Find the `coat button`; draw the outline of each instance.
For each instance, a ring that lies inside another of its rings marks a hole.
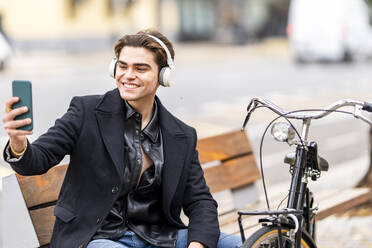
[[[112,193],[114,194],[118,192],[118,186],[114,186],[112,189]]]

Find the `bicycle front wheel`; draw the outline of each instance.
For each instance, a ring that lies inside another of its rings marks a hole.
[[[278,231],[277,227],[273,226],[264,226],[251,235],[243,244],[242,248],[275,248],[279,247],[278,236]],[[316,248],[315,242],[313,240],[307,232],[303,231],[302,234],[301,244],[301,248]],[[282,228],[282,240],[284,245],[281,246],[284,248],[293,248],[294,246],[290,240],[288,236],[288,229]]]

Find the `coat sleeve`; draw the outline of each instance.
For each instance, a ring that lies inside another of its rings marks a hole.
[[[189,217],[188,238],[188,244],[193,241],[199,242],[209,248],[216,248],[220,232],[219,227],[217,209],[217,204],[211,195],[208,187],[206,184],[203,171],[199,162],[197,149],[195,149],[196,145],[196,133],[194,129],[195,142],[194,142],[192,159],[190,164],[184,197],[183,206],[185,214]]]
[[[42,174],[48,171],[52,167],[57,164],[63,159],[65,155],[70,154],[73,150],[77,140],[78,139],[83,118],[83,114],[81,100],[79,97],[74,97],[71,102],[67,112],[59,119],[57,119],[54,126],[49,129],[46,133],[41,136],[34,142],[27,147],[25,153],[19,161],[9,162],[12,168],[18,173],[22,175],[33,175]],[[4,160],[6,160],[6,152],[4,149]]]

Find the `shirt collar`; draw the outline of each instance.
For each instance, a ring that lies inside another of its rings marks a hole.
[[[159,125],[159,118],[157,102],[155,100],[154,103],[154,108],[152,117],[150,121],[147,125],[142,131],[154,144],[157,141],[159,133],[160,126]],[[126,120],[127,120],[133,116],[133,115],[138,114],[142,117],[142,115],[134,110],[127,101],[125,101],[126,109]]]
[[[133,116],[136,112],[127,101],[124,100],[126,109],[126,113],[125,117],[126,115],[126,120],[127,120]]]

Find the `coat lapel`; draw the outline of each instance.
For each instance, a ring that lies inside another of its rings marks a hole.
[[[96,108],[96,116],[102,139],[109,154],[116,168],[119,175],[123,175],[124,161],[124,121],[125,105],[123,101],[120,96],[119,91],[116,89],[105,94],[103,98]]]
[[[163,206],[165,211],[168,211],[172,200],[176,190],[185,162],[185,158],[188,145],[186,137],[184,132],[176,122],[175,118],[163,107],[157,98],[160,114],[160,124],[162,132],[164,156],[164,165],[162,174]]]

